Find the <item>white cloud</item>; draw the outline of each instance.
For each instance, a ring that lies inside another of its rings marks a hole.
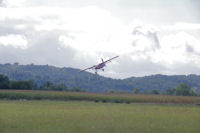
[[[171,23],[159,24],[155,23],[149,24],[148,21],[142,21],[130,6],[127,11],[131,11],[126,14],[130,18],[132,23],[125,23],[116,13],[101,7],[96,4],[96,6],[81,6],[74,8],[70,8],[65,5],[61,7],[57,4],[54,6],[49,6],[45,4],[46,2],[42,0],[42,4],[38,1],[28,1],[22,0],[18,1],[10,0],[4,0],[3,3],[6,4],[6,8],[0,7],[0,29],[1,27],[0,37],[1,50],[5,49],[9,54],[1,52],[0,56],[11,56],[17,61],[21,63],[30,63],[34,62],[44,64],[49,64],[59,66],[67,66],[79,68],[83,68],[98,63],[100,58],[108,59],[108,58],[116,55],[120,55],[120,57],[110,64],[102,74],[107,76],[116,77],[141,76],[149,74],[164,73],[176,74],[176,73],[180,67],[180,73],[188,69],[196,68],[196,72],[200,71],[200,44],[200,40],[195,36],[199,35],[198,31],[200,27],[198,23],[187,22],[175,23],[175,25],[171,25]],[[150,6],[147,11],[141,8],[137,8],[147,19],[161,22],[163,22],[153,18],[160,18],[159,13],[154,16],[148,13]],[[58,1],[52,1],[49,3],[55,3]],[[24,50],[16,50],[15,48],[19,48]],[[134,1],[129,4],[134,5]],[[192,31],[197,31],[194,35]],[[9,47],[14,47],[11,51]],[[125,6],[119,9],[125,9]],[[172,13],[171,19],[174,18]],[[187,71],[189,74],[190,70]],[[167,15],[165,20],[167,20]]]
[[[4,36],[0,36],[0,45],[9,46],[14,46],[12,47],[17,48],[26,49],[27,47],[27,41],[25,36],[21,35],[9,34],[11,35]]]
[[[6,6],[7,7],[21,7],[23,5],[25,5],[23,4],[27,1],[25,0],[2,0],[2,5]]]
[[[176,30],[200,30],[200,23],[188,23],[178,22],[180,23],[176,23],[175,25],[162,26],[163,29],[168,30],[173,30],[171,31]]]
[[[180,32],[176,34],[172,34],[164,36],[161,41],[161,48],[159,52],[159,57],[157,58],[161,61],[163,61],[168,64],[173,64],[177,62],[187,63],[191,63],[191,61],[195,61],[192,63],[199,62],[200,60],[196,58],[193,57],[200,56],[197,54],[200,54],[200,40],[197,39],[193,36],[184,32]]]

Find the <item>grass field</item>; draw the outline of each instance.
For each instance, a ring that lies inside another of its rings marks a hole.
[[[52,100],[69,101],[73,100],[74,101],[88,101],[103,102],[122,103],[164,103],[183,104],[200,104],[200,96],[178,96],[158,95],[147,95],[137,94],[139,95],[131,94],[118,94],[98,93],[93,93],[79,92],[75,92],[55,91],[50,91],[22,90],[0,90],[0,99],[20,100],[22,99],[31,100]]]
[[[99,103],[83,101],[54,101],[44,100],[40,101],[28,100],[0,100],[0,133],[200,133],[200,107],[192,105],[158,104],[138,104],[134,103],[128,104],[104,103]]]

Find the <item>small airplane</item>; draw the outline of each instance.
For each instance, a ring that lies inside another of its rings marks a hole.
[[[101,58],[102,62],[98,64],[85,69],[78,71],[81,72],[85,71],[89,69],[94,69],[95,70],[95,74],[97,74],[97,71],[101,69],[103,71],[105,70],[103,69],[106,65],[106,63],[112,62],[110,61],[120,56],[116,56],[114,57],[109,59],[105,61],[102,59]]]

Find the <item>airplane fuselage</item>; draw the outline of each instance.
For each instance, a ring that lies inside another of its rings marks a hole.
[[[105,65],[104,61],[103,63],[98,64],[95,68],[97,70],[98,69],[102,69]]]

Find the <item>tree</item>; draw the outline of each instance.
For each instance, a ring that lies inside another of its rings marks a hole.
[[[186,96],[190,96],[191,94],[190,86],[189,86],[186,84],[182,83],[178,85],[176,89],[176,95]]]
[[[138,94],[140,90],[138,89],[140,88],[135,88],[133,91],[134,94]]]
[[[9,87],[9,78],[7,76],[1,75],[0,76],[0,89],[8,89]]]
[[[76,87],[72,87],[71,91],[80,92],[81,91],[80,88]]]
[[[11,81],[10,84],[10,88],[13,89],[17,89],[28,90],[32,90],[37,88],[37,86],[34,82],[30,80],[31,81]]]
[[[153,89],[152,92],[152,94],[157,94],[155,95],[159,94],[158,90],[157,89]]]
[[[64,84],[60,84],[58,85],[54,85],[54,89],[60,91],[68,90],[68,87]]]
[[[112,89],[108,90],[108,93],[114,93],[116,92]]]
[[[46,90],[52,90],[56,87],[54,85],[51,81],[47,81],[47,82],[43,84],[40,88]]]
[[[176,93],[176,89],[167,89],[164,93],[164,94],[169,95],[174,95]]]
[[[191,95],[194,96],[198,96],[197,88],[196,87],[192,87],[194,88],[191,88]]]
[[[10,88],[9,85],[9,78],[7,76],[1,75],[0,76],[0,89],[9,89]]]
[[[17,62],[15,62],[14,65],[18,66],[20,64]]]

